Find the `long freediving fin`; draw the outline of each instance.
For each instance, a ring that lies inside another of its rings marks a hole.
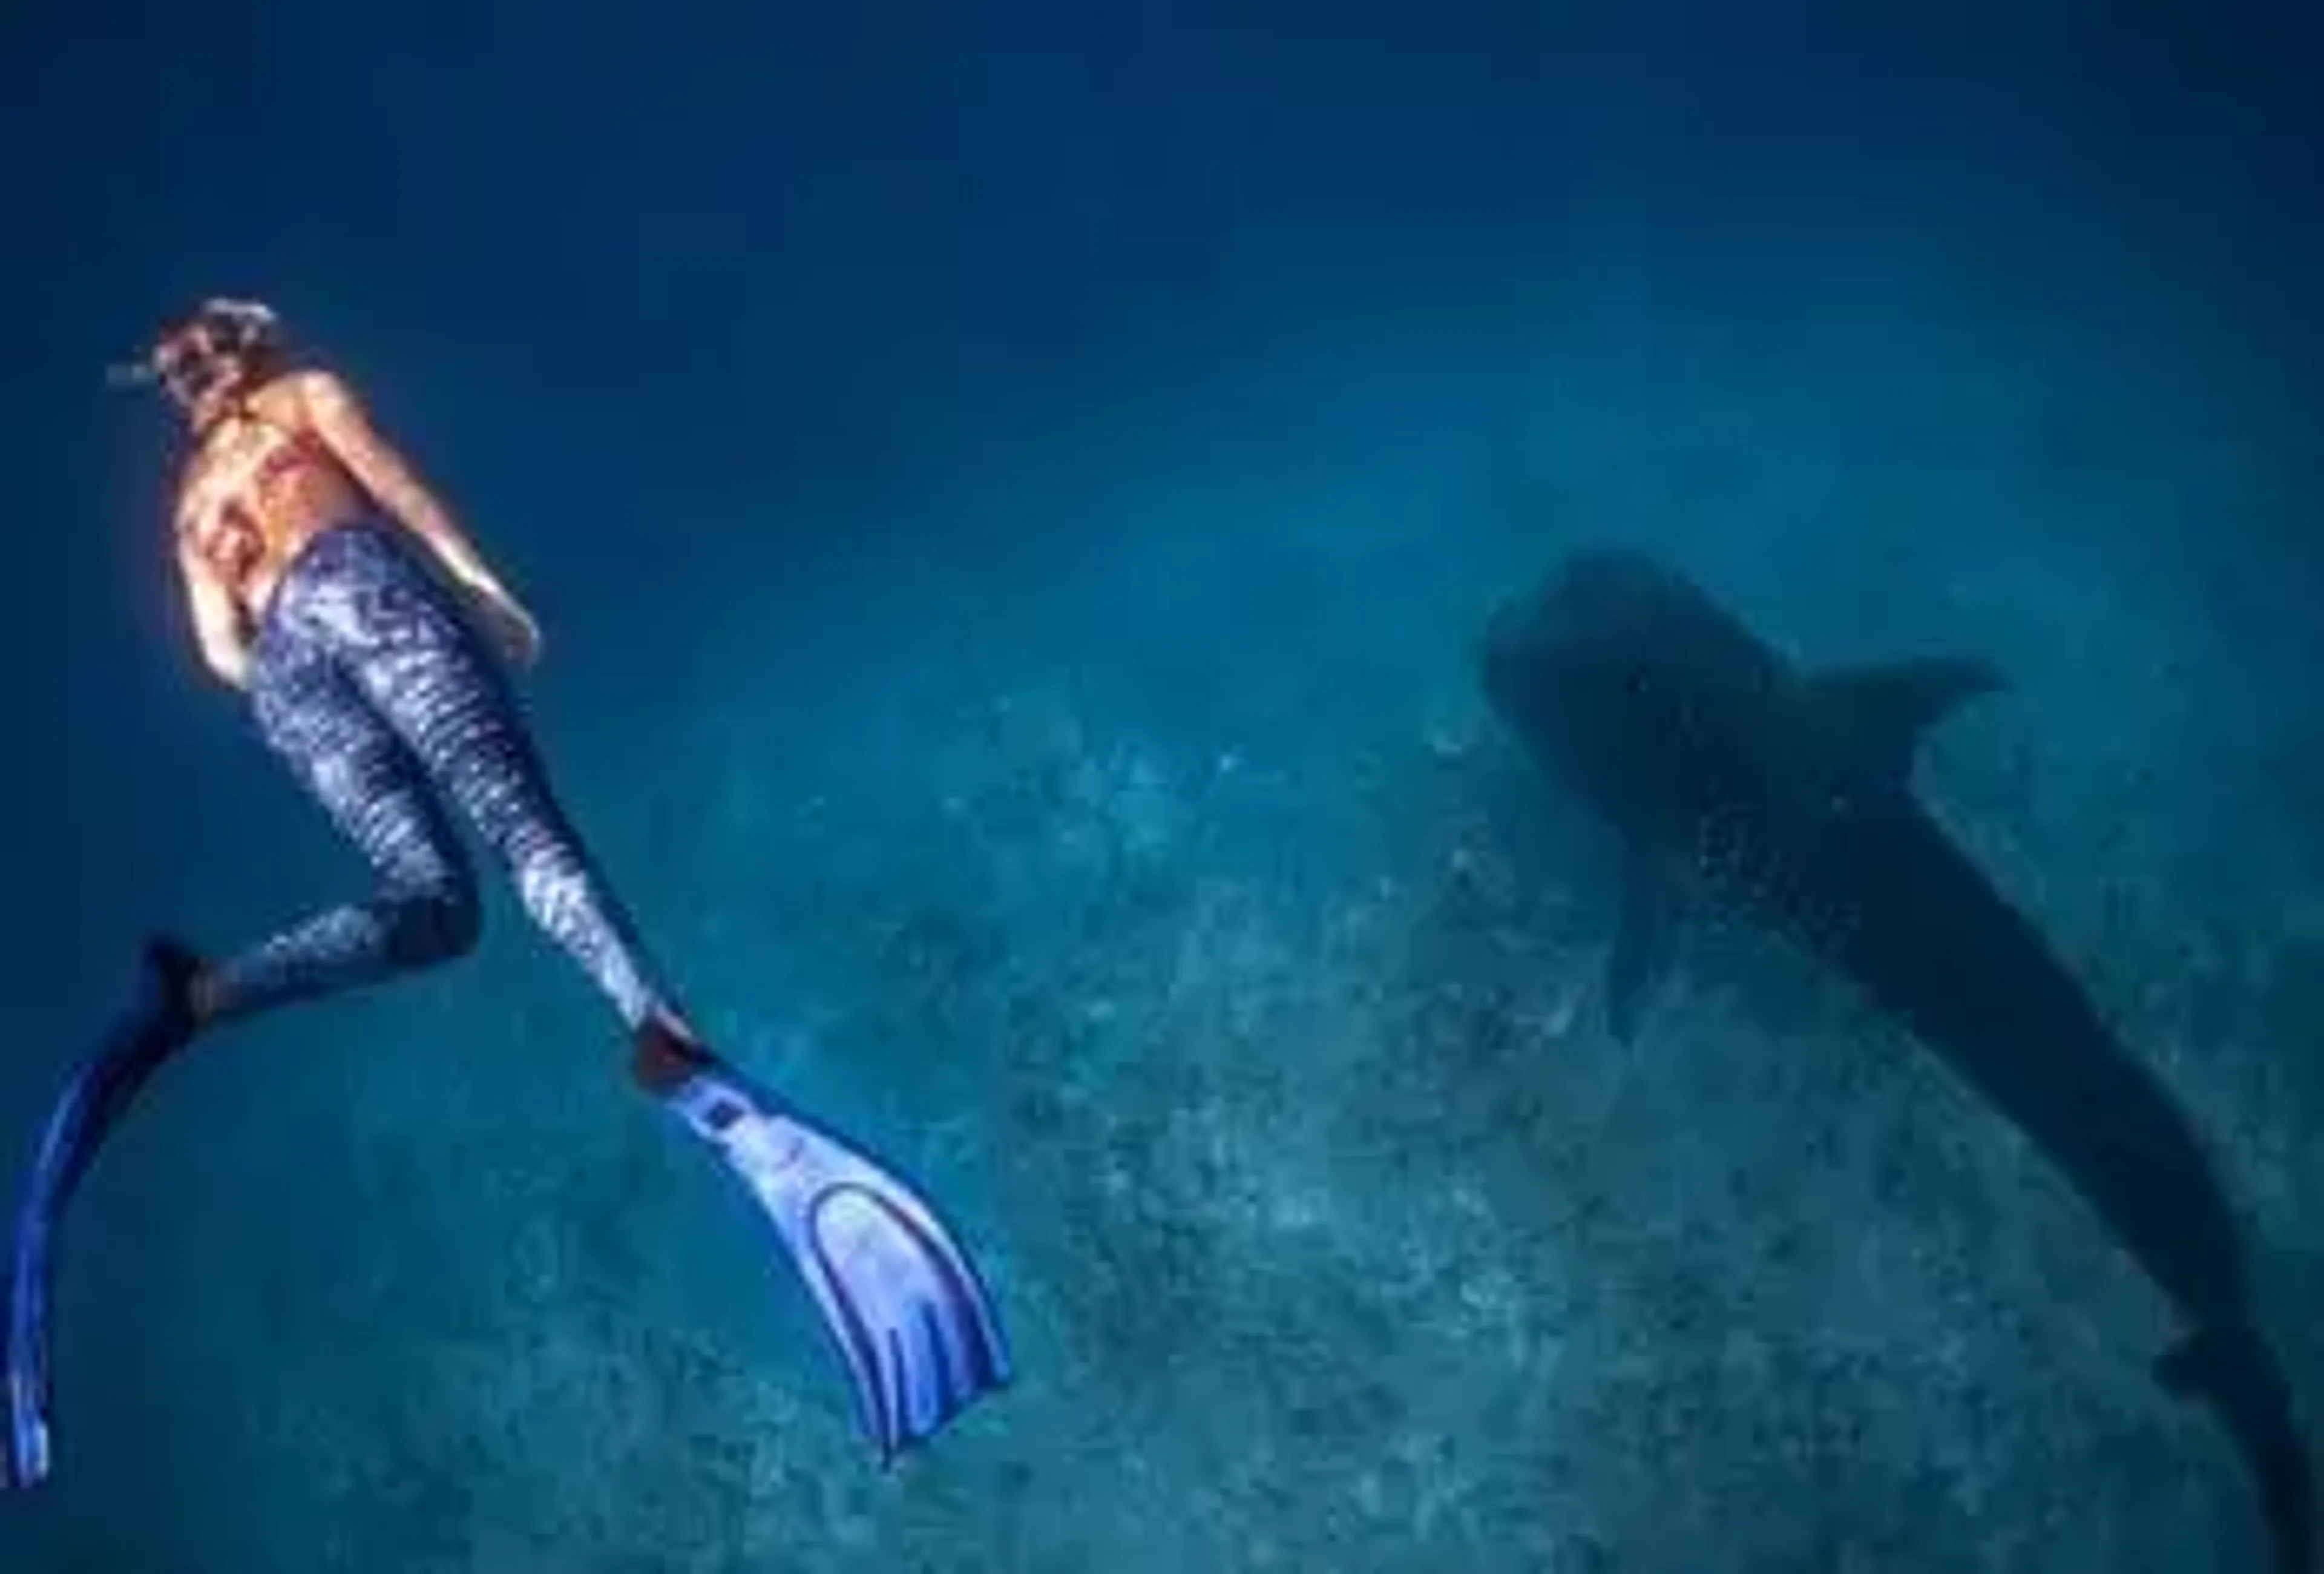
[[[663,1101],[687,1127],[715,1149],[767,1214],[804,1282],[850,1378],[862,1423],[884,1464],[933,1436],[982,1395],[1005,1385],[1010,1374],[1006,1345],[989,1292],[964,1249],[922,1194],[849,1143],[715,1061],[704,1061],[666,1095]]]
[[[0,1489],[28,1488],[45,1481],[52,1467],[53,1375],[51,1350],[51,1300],[62,1216],[106,1138],[155,1070],[195,1035],[188,990],[198,963],[178,943],[159,938],[147,942],[136,998],[96,1052],[82,1062],[59,1095],[44,1126],[18,1205],[5,1280],[5,1368],[0,1377]]]

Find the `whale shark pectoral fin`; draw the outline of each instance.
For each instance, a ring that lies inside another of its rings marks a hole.
[[[1627,854],[1616,939],[1609,960],[1605,989],[1609,1030],[1618,1042],[1627,1043],[1634,1037],[1647,992],[1667,968],[1683,906],[1678,879],[1666,864],[1645,850],[1634,847]]]
[[[1992,664],[1973,659],[1929,658],[1847,668],[1818,674],[1808,681],[1812,702],[1834,716],[1836,730],[1869,775],[1886,784],[1902,784],[1909,778],[1920,740],[1927,729],[1970,700],[2005,687],[2005,679]]]

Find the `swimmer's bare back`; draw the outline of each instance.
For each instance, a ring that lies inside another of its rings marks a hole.
[[[503,587],[438,498],[372,421],[359,399],[343,380],[327,371],[304,370],[280,375],[196,421],[201,434],[179,485],[174,516],[178,560],[203,662],[220,680],[236,688],[247,685],[253,641],[284,572],[316,535],[374,514],[410,532],[471,596],[506,653],[521,663],[538,657],[539,627]]]

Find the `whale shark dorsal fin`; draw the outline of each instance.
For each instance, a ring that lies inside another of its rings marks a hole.
[[[1812,703],[1831,715],[1833,730],[1868,773],[1883,783],[1900,785],[1908,781],[1922,735],[1968,701],[2005,687],[2005,680],[1991,663],[1966,658],[1927,658],[1839,669],[1814,675],[1807,681]]]

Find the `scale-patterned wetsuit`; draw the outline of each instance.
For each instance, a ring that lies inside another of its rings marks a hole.
[[[506,677],[449,587],[392,525],[371,518],[331,526],[307,543],[270,597],[254,651],[248,693],[263,736],[378,873],[383,886],[373,900],[324,912],[211,969],[219,1015],[242,1016],[279,1005],[343,991],[462,954],[475,943],[481,913],[474,872],[445,811],[447,802],[461,810],[510,869],[525,910],[586,972],[632,1030],[668,1004],[632,929],[556,801]]]

